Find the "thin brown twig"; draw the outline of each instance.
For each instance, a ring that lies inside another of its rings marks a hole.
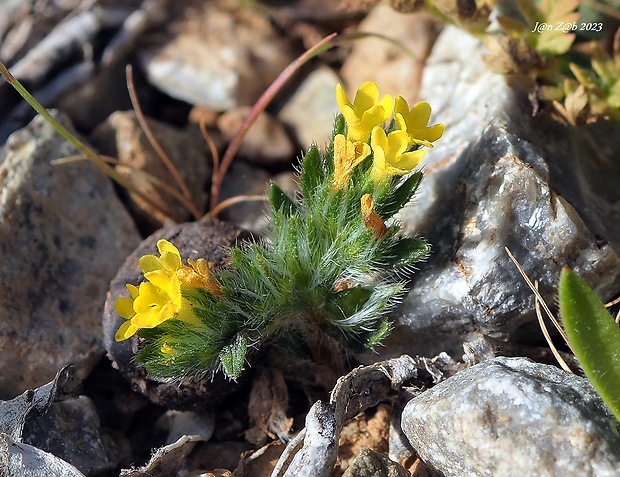
[[[532,291],[535,295],[540,304],[556,328],[562,336],[566,343],[570,346],[567,334],[562,327],[559,322],[555,317],[546,303],[538,290],[534,285],[528,276],[523,268],[508,248],[509,247],[504,247],[507,253]]]
[[[535,309],[539,324],[544,336],[551,351],[554,356],[561,367],[566,371],[572,374],[574,374],[571,369],[562,357],[553,342],[544,321],[541,311],[539,300],[535,300]],[[535,280],[534,285],[537,291],[538,289],[538,280]]]
[[[217,204],[217,206],[212,209],[206,214],[203,217],[203,219],[215,218],[221,211],[233,205],[241,202],[252,201],[266,201],[267,199],[266,195],[238,195],[240,196],[235,196],[228,199],[224,200]]]
[[[153,185],[174,198],[180,202],[183,206],[187,208],[188,202],[186,198],[176,189],[167,184],[149,172],[142,170],[132,165],[124,163],[111,156],[100,155],[98,156],[108,164],[117,165],[121,165],[130,169],[141,172],[143,178],[147,179]],[[74,156],[69,156],[49,161],[53,165],[59,165],[68,164],[74,162],[80,162],[89,159],[84,155],[78,155]],[[178,217],[174,217],[170,216],[171,212],[161,204],[157,206],[165,208],[159,212],[165,213],[170,218],[177,222],[182,220]],[[128,191],[133,193],[133,189]]]
[[[213,208],[217,206],[219,199],[219,195],[223,179],[233,160],[241,144],[242,140],[250,126],[254,123],[260,112],[262,112],[283,86],[303,64],[316,55],[333,46],[332,41],[337,36],[336,32],[324,38],[319,42],[301,55],[288,66],[284,70],[265,91],[253,106],[250,112],[243,122],[239,130],[228,146],[223,157],[217,174],[213,175],[210,206]]]
[[[145,118],[140,106],[136,92],[133,79],[132,66],[127,64],[126,69],[126,78],[130,99],[132,104],[138,121],[147,139],[154,150],[171,174],[186,200],[182,203],[190,212],[196,220],[202,215],[194,203],[190,192],[186,184],[178,171],[153,134]]]
[[[212,156],[213,164],[213,173],[212,177],[219,174],[220,158],[219,153],[216,146],[214,141],[206,126],[206,120],[203,116],[199,122],[199,128],[208,146]]]

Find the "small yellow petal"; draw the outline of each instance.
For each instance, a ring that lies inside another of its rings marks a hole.
[[[172,277],[166,274],[159,271],[150,272],[144,273],[144,277],[151,283],[162,291],[170,294],[172,287],[172,282],[171,284]]]
[[[126,284],[126,287],[129,292],[131,296],[131,297],[135,299],[138,295],[139,293],[139,289],[137,286],[130,284]]]
[[[387,180],[394,175],[403,175],[412,171],[420,162],[425,155],[427,151],[421,150],[406,152],[409,143],[408,134],[401,130],[393,131],[386,135],[385,131],[378,126],[373,129],[371,137],[371,145],[373,152],[373,165],[371,171],[371,178],[376,183],[381,183]]]
[[[135,327],[140,328],[154,328],[169,319],[173,318],[175,316],[167,316],[162,313],[160,309],[153,308],[137,314],[133,317],[131,321]]]
[[[173,349],[168,343],[164,343],[161,348],[162,355],[163,354],[172,355],[175,353],[174,347]]]
[[[133,306],[134,298],[127,298],[123,297],[116,299],[114,304],[114,308],[117,313],[122,317],[128,319],[135,315],[135,310],[134,312]]]
[[[167,240],[163,239],[161,239],[157,241],[157,248],[160,253],[160,255],[162,255],[167,252],[174,254],[180,257],[180,253],[177,247]]]
[[[162,265],[160,259],[154,255],[148,254],[150,255],[143,255],[139,260],[139,266],[143,272],[149,272],[161,269]]]
[[[131,320],[126,321],[120,326],[115,335],[115,340],[118,342],[123,341],[132,337],[139,329],[132,324]]]
[[[440,123],[432,126],[427,126],[432,112],[430,105],[426,102],[417,102],[410,110],[404,97],[398,96],[395,100],[394,110],[395,114],[394,118],[399,128],[409,134],[410,145],[417,144],[432,147],[432,142],[436,141],[443,135],[444,129],[444,125]]]
[[[353,104],[349,99],[339,83],[336,87],[336,99],[347,124],[347,139],[355,143],[367,141],[374,127],[388,120],[392,113],[393,103],[391,96],[387,95],[380,100],[378,86],[372,82],[366,82],[357,90]]]

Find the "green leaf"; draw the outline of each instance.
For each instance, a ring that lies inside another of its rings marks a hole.
[[[617,419],[620,420],[620,329],[593,290],[580,278],[568,268],[564,268],[561,273],[559,284],[559,300],[561,317],[571,346],[587,377],[593,385],[598,393]]]
[[[241,374],[247,352],[247,343],[245,338],[241,334],[237,334],[235,341],[231,344],[223,348],[219,357],[225,375],[230,379],[236,380]]]
[[[385,198],[380,203],[376,204],[376,213],[385,221],[401,210],[403,206],[407,204],[412,198],[420,184],[423,177],[422,172],[418,171],[409,177],[399,186],[389,191]]]
[[[339,134],[345,134],[345,130],[346,122],[344,117],[342,114],[338,114],[335,119],[333,130],[333,134],[332,134],[334,137]]]
[[[268,198],[270,203],[272,207],[275,211],[282,211],[283,215],[289,216],[293,213],[297,211],[297,206],[291,198],[276,184],[272,183],[269,187],[268,192]]]
[[[300,180],[303,197],[308,198],[312,197],[314,192],[323,181],[325,177],[325,172],[323,166],[323,160],[317,146],[312,146],[305,155],[302,162],[300,176]]]
[[[389,267],[400,268],[406,267],[426,258],[430,251],[430,246],[426,241],[420,238],[412,237],[401,237],[391,244],[387,245],[382,251],[381,261]]]
[[[358,286],[357,286],[335,293],[331,293],[329,297],[331,303],[332,299],[334,304],[345,316],[349,316],[353,314],[363,307],[363,306],[368,300],[372,293],[372,291],[368,289]]]
[[[371,349],[380,344],[385,340],[392,330],[392,324],[385,319],[381,319],[376,329],[371,333],[365,337],[365,341],[364,346],[367,349]]]

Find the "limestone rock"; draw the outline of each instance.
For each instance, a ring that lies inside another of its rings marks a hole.
[[[10,397],[49,381],[64,364],[74,363],[83,379],[103,354],[100,318],[109,281],[140,238],[131,219],[116,196],[110,180],[88,162],[52,166],[50,160],[76,155],[77,151],[55,132],[42,117],[36,117],[27,128],[14,133],[0,153],[0,260],[2,267],[0,274],[0,354],[0,397]]]
[[[586,379],[565,372],[556,367],[532,362],[523,358],[502,358],[493,359],[467,369],[428,390],[408,403],[402,415],[401,425],[410,442],[427,466],[433,468],[445,477],[520,477],[545,475],[566,477],[592,475],[599,477],[615,476],[620,465],[620,438],[613,428],[617,422]]]
[[[179,4],[180,11],[168,24],[161,46],[153,46],[141,52],[140,57],[150,82],[171,96],[195,105],[205,106],[217,111],[222,111],[243,105],[252,105],[279,74],[295,57],[288,43],[278,35],[267,19],[251,9],[240,7],[240,2],[233,0],[219,0],[214,2],[194,1]]]
[[[181,191],[172,174],[150,144],[141,128],[133,111],[116,111],[94,130],[89,139],[99,152],[119,159],[120,164],[116,166],[116,170],[134,184],[138,189],[163,207],[171,217],[180,222],[189,220],[191,215],[187,208],[156,184],[148,180],[146,174],[153,176],[163,184],[175,190]],[[204,213],[207,197],[206,186],[211,174],[210,158],[208,154],[208,146],[197,128],[178,129],[158,121],[147,119],[147,123],[156,140],[177,170],[187,187],[194,203],[200,213]],[[133,193],[129,193],[131,209],[139,219],[157,229],[167,221],[167,215],[155,208]]]
[[[430,258],[413,275],[411,290],[393,316],[397,322],[397,329],[385,343],[389,356],[407,353],[429,356],[445,351],[454,356],[462,354],[462,343],[482,338],[500,348],[517,343],[532,344],[543,340],[535,316],[533,295],[504,250],[506,246],[514,253],[532,280],[538,279],[544,298],[552,307],[561,266],[568,265],[590,283],[604,300],[620,290],[620,266],[617,217],[620,212],[620,197],[615,186],[620,178],[618,126],[601,124],[585,129],[568,129],[543,116],[532,118],[525,84],[507,84],[506,78],[485,70],[478,41],[461,31],[449,28],[439,37],[425,73],[422,97],[432,105],[435,115],[431,122],[445,122],[446,132],[425,160],[425,176],[419,194],[400,216],[406,230],[426,237],[432,246]]]

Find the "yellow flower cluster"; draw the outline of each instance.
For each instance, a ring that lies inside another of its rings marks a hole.
[[[427,125],[431,114],[431,106],[425,102],[419,102],[410,109],[405,99],[398,95],[393,102],[391,97],[387,95],[380,99],[378,87],[374,82],[366,82],[358,90],[352,103],[339,83],[336,87],[336,99],[347,124],[347,135],[337,135],[334,139],[334,177],[333,188],[337,190],[345,187],[354,168],[372,152],[373,158],[371,177],[375,183],[381,183],[396,175],[403,175],[412,171],[426,155],[427,151],[418,149],[422,146],[433,147],[432,142],[438,140],[444,133],[444,124]],[[394,121],[398,129],[387,133],[382,125],[394,114]]]
[[[208,266],[204,259],[194,260],[188,259],[189,266],[183,264],[179,251],[173,244],[166,240],[159,240],[156,245],[161,256],[145,255],[140,258],[139,265],[147,281],[141,283],[138,287],[128,284],[126,286],[131,296],[130,298],[117,298],[114,307],[118,314],[127,320],[119,328],[114,339],[122,341],[132,337],[140,328],[153,328],[170,319],[179,319],[202,327],[202,324],[192,311],[191,305],[182,293],[184,287],[189,288],[202,287],[211,293],[216,295],[220,293],[218,286],[210,276]]]

